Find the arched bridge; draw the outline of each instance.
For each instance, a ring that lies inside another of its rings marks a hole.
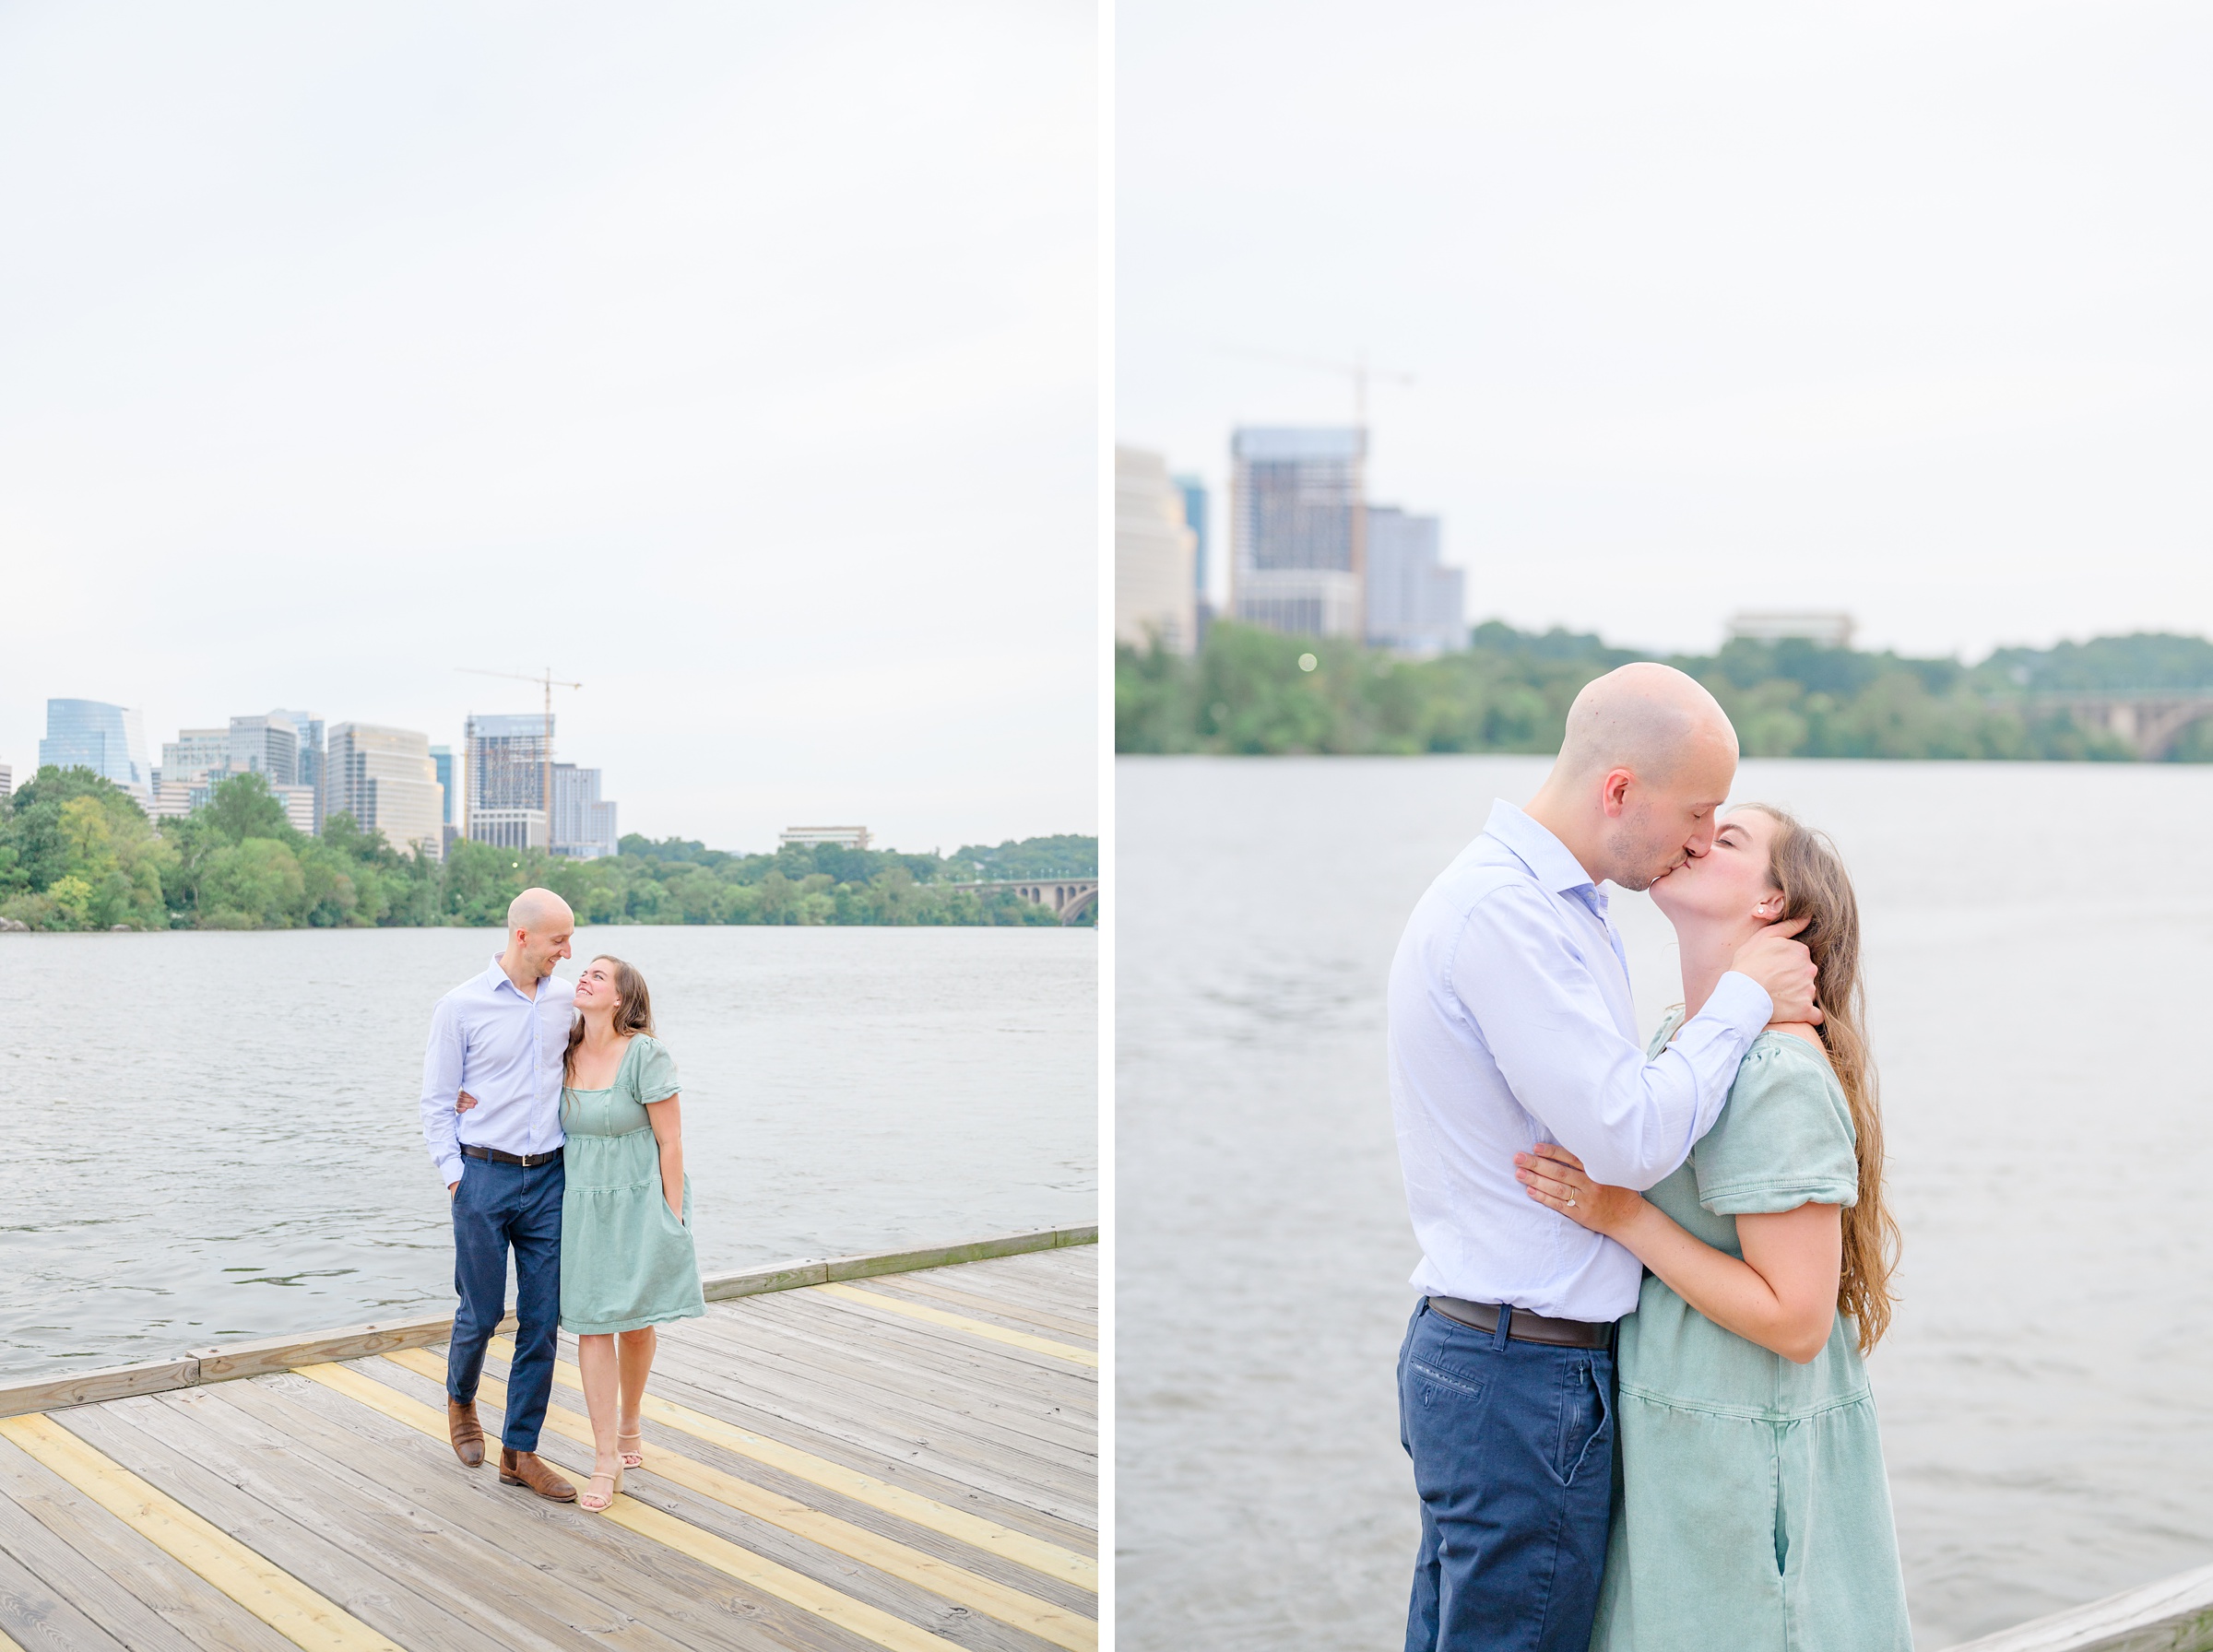
[[[1057,913],[1063,926],[1075,922],[1086,913],[1095,911],[1098,885],[1097,877],[1067,877],[1058,878],[958,882],[940,887],[980,892],[1012,892],[1028,903],[1049,906]]]
[[[2168,756],[2181,734],[2192,725],[2213,716],[2213,692],[2174,690],[2136,693],[2049,692],[2030,696],[2035,707],[2067,710],[2081,725],[2101,730],[2127,743],[2140,760],[2156,761]]]

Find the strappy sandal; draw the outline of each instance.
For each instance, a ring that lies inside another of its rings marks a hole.
[[[624,1469],[643,1469],[642,1445],[642,1419],[640,1428],[630,1433],[618,1433],[617,1439],[619,1458]],[[626,1440],[636,1442],[636,1449],[624,1449],[621,1443]]]
[[[591,1475],[587,1489],[577,1497],[578,1506],[589,1512],[604,1514],[610,1507],[615,1498],[621,1492],[623,1470],[620,1468],[610,1474],[597,1472]],[[610,1481],[610,1490],[603,1498],[595,1489],[601,1480]]]

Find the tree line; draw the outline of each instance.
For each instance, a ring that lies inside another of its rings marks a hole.
[[[1555,752],[1574,695],[1592,678],[1630,660],[1661,659],[1695,676],[1717,696],[1735,725],[1747,757],[2132,761],[2127,743],[2078,719],[2054,697],[2073,692],[2213,691],[2213,643],[2197,637],[2144,633],[2039,649],[2002,648],[1978,663],[1819,646],[1807,641],[1733,641],[1713,655],[1664,655],[1609,646],[1593,634],[1522,631],[1495,621],[1473,628],[1468,651],[1417,661],[1359,646],[1217,621],[1196,657],[1118,647],[1116,678],[1117,750],[1123,752],[1308,753]],[[2175,761],[2213,761],[2213,722],[2188,728],[2171,753]]]
[[[444,860],[395,847],[343,813],[328,819],[320,836],[299,832],[259,773],[231,775],[215,786],[206,808],[154,822],[125,790],[90,770],[45,767],[0,806],[0,916],[41,930],[499,926],[514,895],[533,883],[562,892],[585,924],[1057,925],[1058,914],[1007,891],[951,890],[949,883],[1096,875],[1097,839],[1065,835],[964,847],[948,856],[821,846],[751,855],[710,850],[695,841],[623,836],[618,856],[583,862],[461,841]]]

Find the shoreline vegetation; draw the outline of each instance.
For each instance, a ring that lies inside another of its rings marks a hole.
[[[2145,633],[2040,649],[2001,648],[1978,664],[1820,646],[1805,641],[1733,641],[1713,655],[1671,655],[1609,646],[1594,634],[1523,632],[1494,620],[1473,628],[1467,652],[1414,660],[1342,642],[1291,636],[1225,621],[1213,623],[1197,657],[1117,646],[1116,745],[1118,753],[1312,754],[1551,753],[1558,749],[1568,705],[1585,682],[1624,663],[1655,658],[1686,671],[1711,690],[1737,727],[1746,757],[2141,761],[2134,749],[2113,734],[2077,718],[2064,701],[2068,694],[2213,695],[2213,643],[2198,637]],[[2188,726],[2159,761],[2213,762],[2213,718]]]
[[[124,789],[89,770],[45,767],[0,806],[0,920],[42,931],[500,926],[513,896],[534,883],[560,892],[583,924],[1059,926],[1059,914],[1006,891],[953,890],[951,883],[1096,876],[1097,839],[1063,835],[961,848],[950,856],[816,845],[752,855],[710,850],[695,841],[623,836],[616,856],[580,861],[460,841],[444,861],[396,849],[342,813],[328,820],[320,837],[298,832],[259,773],[235,774],[218,784],[207,807],[189,816],[153,821]]]

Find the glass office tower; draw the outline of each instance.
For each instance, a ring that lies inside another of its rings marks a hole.
[[[39,745],[39,765],[88,768],[132,792],[143,804],[150,794],[151,773],[146,751],[141,714],[136,710],[89,700],[50,699],[47,703],[47,733]]]

